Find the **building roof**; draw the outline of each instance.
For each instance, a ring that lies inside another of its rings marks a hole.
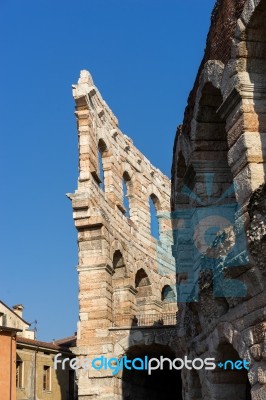
[[[17,316],[15,317],[17,317],[27,325],[29,326],[31,325],[30,323],[26,321],[16,313],[13,309],[8,306],[1,300],[0,299],[0,303],[15,315]]]
[[[22,345],[30,346],[31,347],[47,349],[55,351],[61,351],[71,353],[71,351],[67,345],[62,345],[49,342],[47,342],[31,339],[18,336],[17,339],[17,344]]]
[[[76,345],[76,339],[77,341],[76,333],[73,335],[68,337],[55,340],[51,343],[61,346],[70,347],[75,347]]]

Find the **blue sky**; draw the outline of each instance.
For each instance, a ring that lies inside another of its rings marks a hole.
[[[132,138],[135,144],[154,164],[170,177],[173,142],[177,125],[181,123],[188,94],[193,84],[199,64],[202,58],[214,0],[79,0],[75,1],[65,0],[0,0],[1,74],[1,169],[1,279],[0,298],[10,306],[21,302],[25,307],[24,318],[30,322],[38,320],[38,339],[48,340],[69,335],[75,331],[78,316],[77,303],[77,237],[72,220],[71,204],[64,194],[75,190],[78,173],[77,154],[77,137],[71,84],[76,83],[81,69],[88,69],[105,99],[118,118],[122,131]]]

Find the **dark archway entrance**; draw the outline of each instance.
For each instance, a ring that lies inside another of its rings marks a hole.
[[[169,363],[165,361],[163,370],[154,370],[149,376],[147,371],[128,370],[124,369],[122,379],[122,384],[123,400],[182,400],[182,391],[181,372],[174,369],[170,371],[169,367]],[[172,360],[176,358],[174,352],[167,346],[159,345],[153,344],[155,345],[141,346],[135,346],[130,348],[126,354],[129,359],[139,358],[143,359],[147,355],[149,359],[154,358],[160,359],[161,356]]]
[[[239,400],[251,400],[251,386],[248,377],[248,370],[244,368],[240,369],[234,368],[231,364],[238,361],[242,361],[238,353],[230,343],[224,343],[219,345],[217,350],[216,359],[223,364],[224,364],[224,368],[218,368],[211,373],[212,377],[211,379],[215,386],[216,400],[223,400],[226,393],[226,398],[230,399]]]

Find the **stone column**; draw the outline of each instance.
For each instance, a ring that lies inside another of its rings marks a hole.
[[[112,398],[114,391],[114,378],[109,370],[103,370],[97,371],[91,367],[91,361],[95,358],[103,356],[109,359],[112,357],[113,347],[113,340],[109,329],[112,325],[112,297],[113,293],[112,282],[112,276],[113,272],[112,263],[109,257],[109,246],[108,242],[110,225],[102,213],[91,206],[91,197],[83,192],[76,192],[72,197],[75,225],[78,230],[79,260],[79,264],[77,269],[79,274],[79,317],[77,339],[77,348],[74,350],[76,355],[82,357],[88,357],[90,361],[88,370],[79,369],[78,374],[78,390],[79,400],[99,398],[99,394],[101,394],[101,399],[108,399]]]
[[[229,149],[228,159],[237,189],[237,199],[240,204],[245,205],[248,201],[252,192],[258,188],[265,181],[265,169],[266,147],[265,133],[266,128],[265,117],[265,110],[266,92],[265,88],[255,88],[253,84],[241,83],[238,89],[234,89],[227,97],[219,110],[221,114],[226,120],[226,125]]]
[[[103,356],[108,359],[112,357],[113,349],[113,340],[109,330],[112,323],[112,285],[111,287],[112,272],[111,268],[105,264],[100,264],[91,266],[78,266],[80,292],[79,297],[80,309],[79,316],[80,316],[76,354],[80,356],[87,356],[91,360]],[[109,399],[113,396],[114,382],[115,378],[111,375],[111,371],[102,369],[98,371],[90,367],[88,371],[80,370],[78,382],[78,387],[79,399],[99,399],[99,393],[101,393],[101,399]]]

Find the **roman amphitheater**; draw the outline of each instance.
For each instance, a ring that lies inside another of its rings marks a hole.
[[[79,370],[77,375],[78,399],[152,400],[167,399],[200,400],[266,400],[266,327],[265,262],[266,258],[265,237],[266,204],[265,200],[266,112],[266,0],[218,0],[213,11],[204,56],[189,97],[182,124],[178,127],[173,151],[172,182],[150,163],[127,136],[120,131],[117,119],[102,97],[88,72],[82,70],[77,84],[73,85],[79,144],[79,174],[77,190],[71,196],[74,220],[78,235],[79,263],[78,267],[79,291],[79,315],[77,345],[73,352],[79,356],[118,358],[125,356],[129,359],[149,357],[185,358],[213,358],[221,364],[213,370],[191,368],[158,370],[149,375],[143,370],[124,370],[113,376],[111,369],[92,370]],[[222,368],[226,360],[249,362],[249,369]],[[159,236],[155,237],[153,228],[158,220]]]

